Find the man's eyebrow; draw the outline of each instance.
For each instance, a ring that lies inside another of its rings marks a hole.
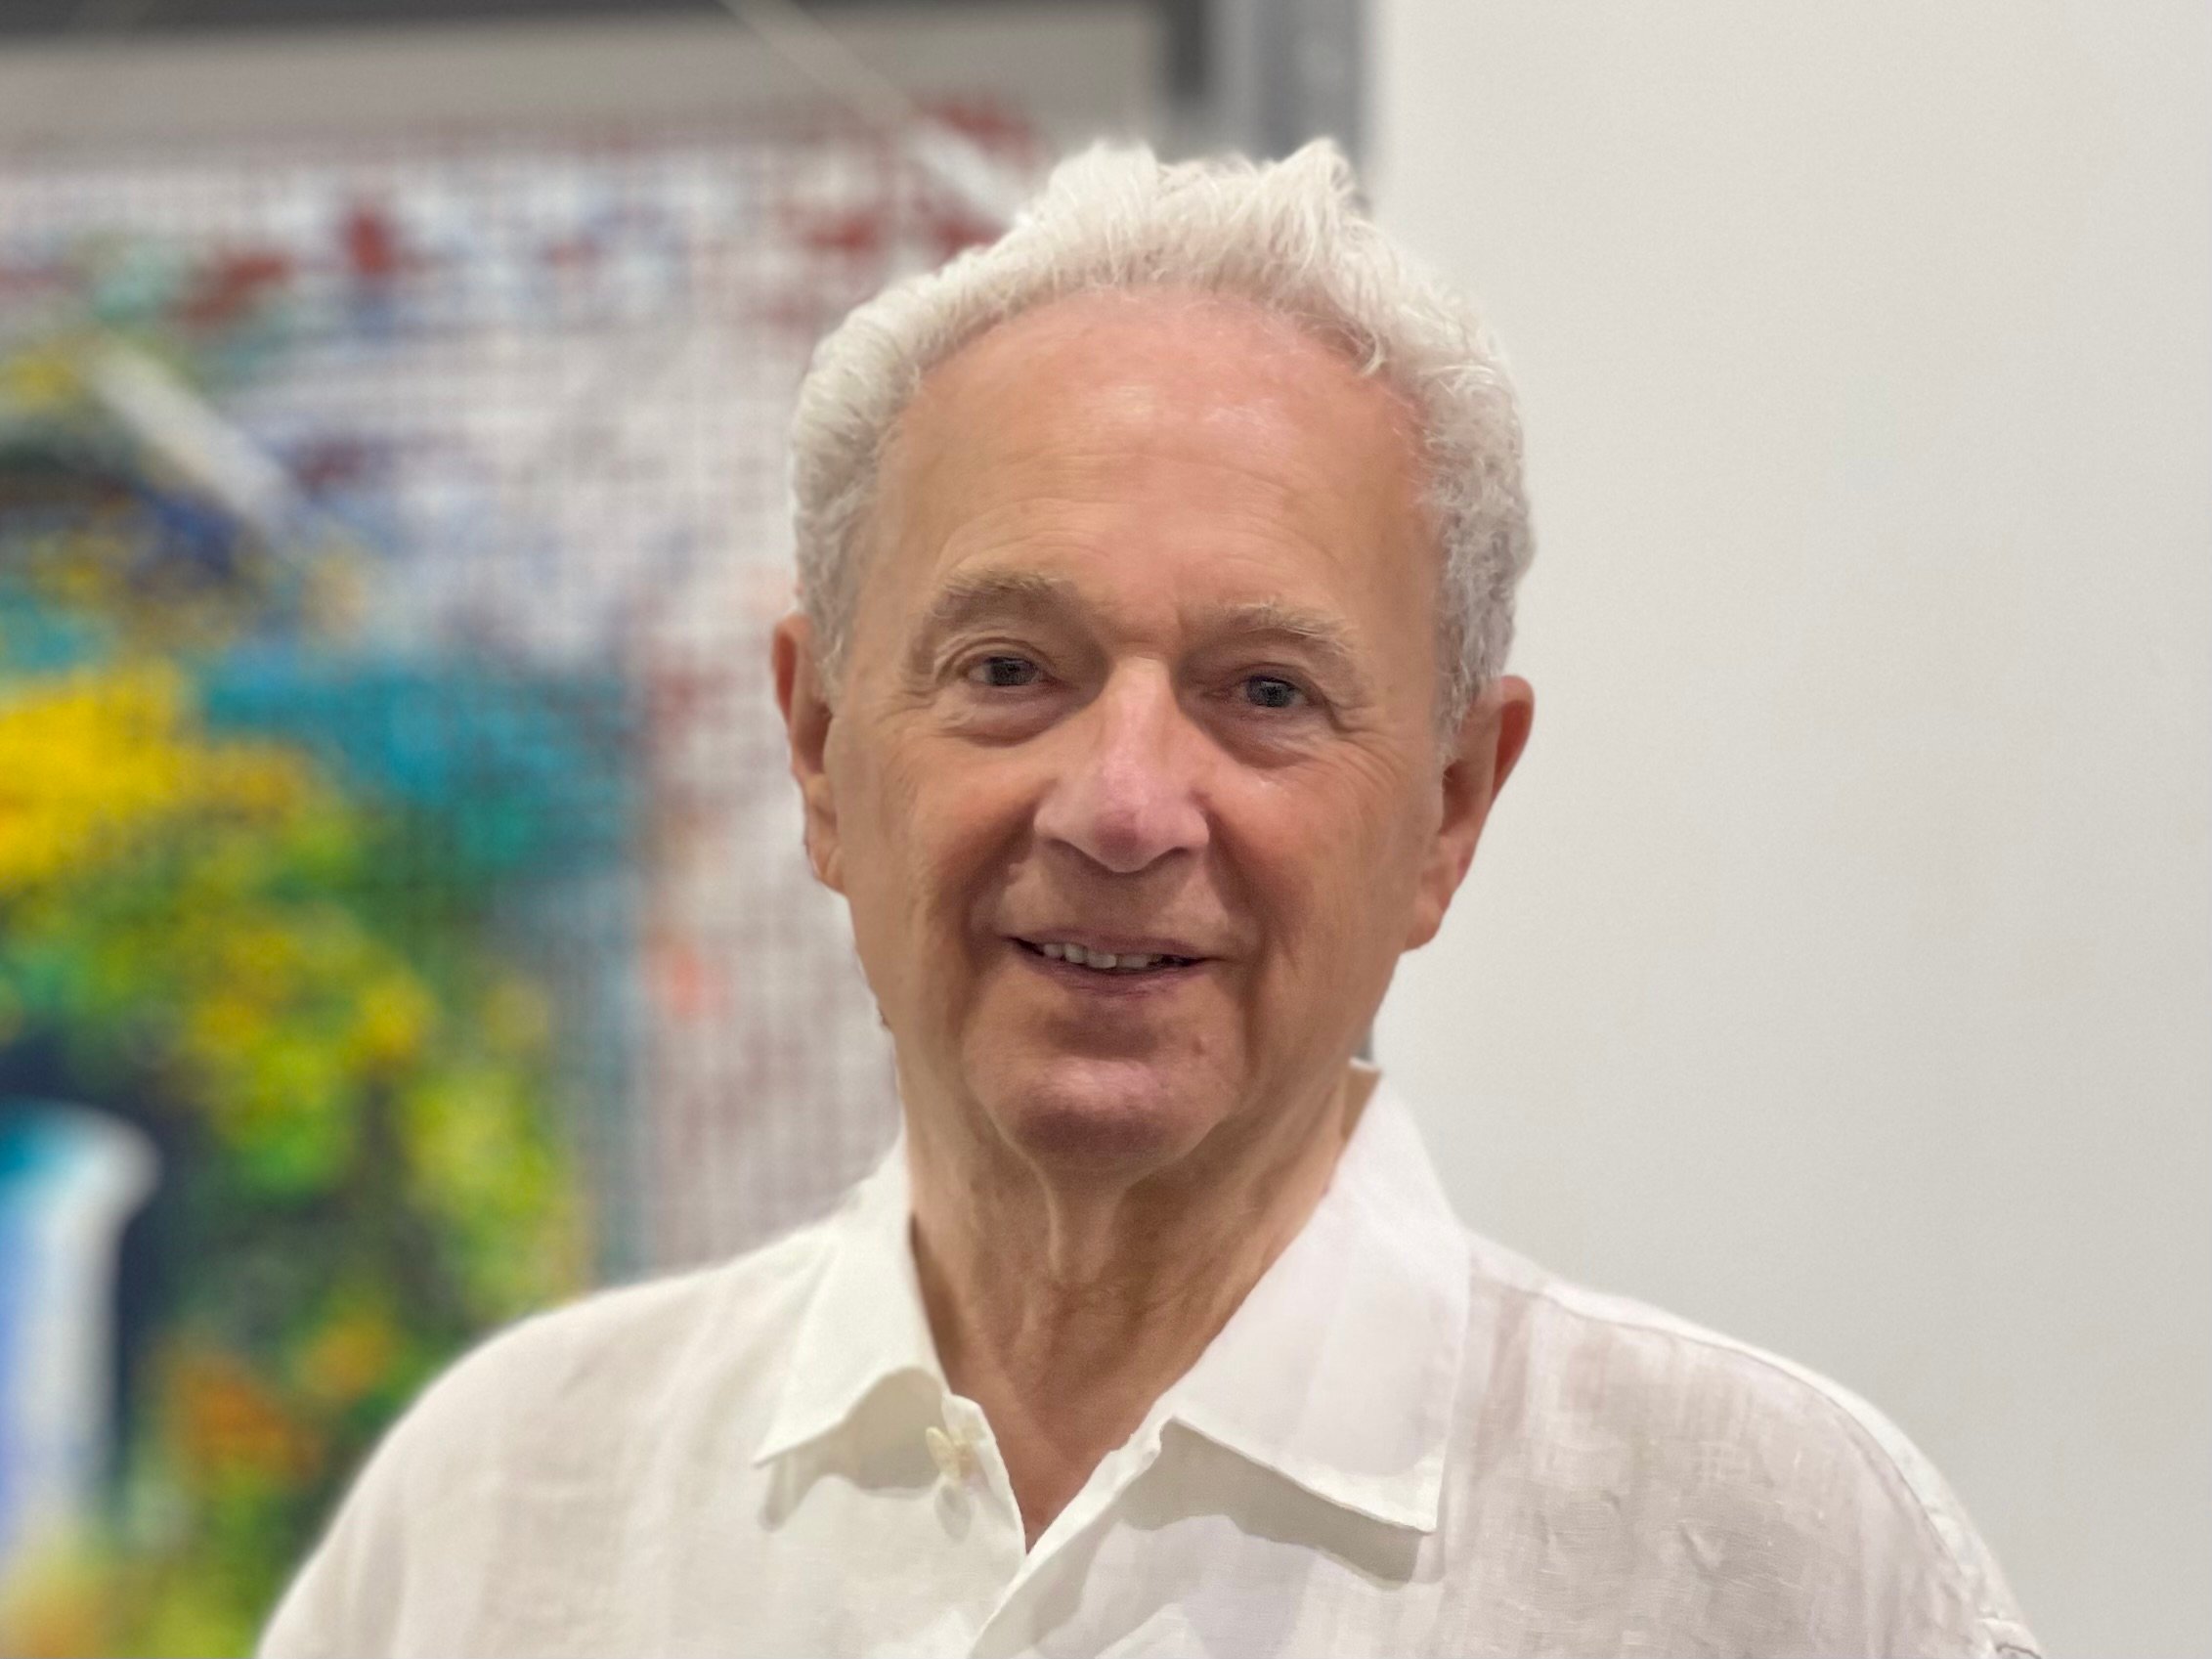
[[[913,634],[908,665],[913,673],[928,674],[939,641],[985,617],[1010,614],[1034,614],[1074,609],[1080,599],[1077,585],[1067,578],[1033,572],[985,572],[954,575],[930,600]]]
[[[1192,620],[1200,625],[1195,631],[1216,638],[1270,636],[1293,641],[1345,679],[1359,696],[1371,696],[1373,687],[1347,630],[1333,618],[1275,600],[1264,600],[1205,611]]]

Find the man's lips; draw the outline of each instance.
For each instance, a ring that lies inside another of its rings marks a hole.
[[[1124,934],[1081,928],[1046,928],[1025,929],[1010,936],[1016,942],[1035,948],[1056,945],[1079,949],[1087,954],[1141,957],[1163,956],[1192,961],[1206,959],[1212,954],[1193,941],[1180,936]]]
[[[1084,929],[1043,929],[1012,936],[1010,940],[1027,955],[1043,963],[1057,963],[1088,973],[1122,975],[1152,974],[1195,968],[1212,958],[1190,940],[1176,936],[1146,936],[1103,933]]]

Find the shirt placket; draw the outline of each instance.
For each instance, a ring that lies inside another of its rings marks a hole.
[[[1101,1462],[1083,1488],[1019,1559],[969,1650],[975,1659],[1005,1659],[1030,1651],[1049,1634],[1035,1628],[1034,1609],[1037,1598],[1066,1565],[1063,1558],[1073,1542],[1105,1518],[1123,1493],[1150,1467],[1160,1453],[1161,1419],[1155,1413],[1125,1445]],[[1013,1495],[993,1442],[989,1452],[1011,1505]],[[1018,1506],[1014,1524],[1017,1540],[1021,1536]]]
[[[978,1632],[984,1627],[1023,1563],[1024,1538],[1018,1505],[1000,1453],[979,1406],[949,1392],[941,1399],[938,1421],[922,1427],[921,1438],[938,1476],[933,1500],[934,1521],[949,1554],[949,1571],[940,1587],[944,1615],[907,1650],[959,1656],[970,1652]]]

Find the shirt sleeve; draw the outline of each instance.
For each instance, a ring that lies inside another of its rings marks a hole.
[[[435,1380],[386,1433],[277,1605],[256,1646],[257,1659],[373,1659],[438,1648],[441,1630],[449,1641],[462,1626],[467,1609],[450,1603],[477,1583],[487,1548],[485,1494],[497,1476],[512,1372],[528,1360],[530,1321],[472,1351]]]
[[[1907,1436],[1880,1412],[1830,1384],[1830,1392],[1840,1398],[1868,1443],[1871,1463],[1884,1465],[1897,1493],[1898,1507],[1913,1518],[1903,1530],[1927,1540],[1917,1550],[1900,1540],[1899,1553],[1922,1555],[1929,1570],[1952,1583],[1958,1603],[1971,1609],[1973,1651],[1979,1659],[2042,1659],[2042,1649],[2027,1625],[1995,1556],[1944,1477]],[[1918,1633],[1934,1638],[1930,1651],[1950,1645],[1937,1632]]]
[[[256,1653],[259,1659],[363,1659],[393,1652],[390,1611],[398,1606],[403,1593],[404,1515],[394,1501],[401,1482],[396,1465],[408,1456],[403,1436],[410,1422],[403,1419],[365,1468],[317,1546],[298,1570],[264,1629]],[[372,1615],[379,1606],[388,1611],[381,1621]]]
[[[342,1622],[332,1601],[333,1571],[323,1549],[317,1550],[301,1565],[265,1627],[256,1650],[257,1659],[322,1659],[338,1654],[341,1650],[334,1634]]]
[[[1994,1557],[1956,1496],[1921,1451],[1885,1416],[1852,1393],[1800,1366],[1639,1305],[1568,1287],[1544,1287],[1504,1351],[1506,1386],[1492,1385],[1508,1415],[1476,1428],[1499,1446],[1491,1485],[1517,1498],[1502,1510],[1514,1520],[1487,1553],[1492,1564],[1520,1550],[1514,1583],[1527,1585],[1560,1649],[1890,1655],[1931,1659],[2039,1659],[2038,1646]]]

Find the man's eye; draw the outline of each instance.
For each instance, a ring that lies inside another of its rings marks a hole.
[[[999,654],[980,658],[968,669],[966,677],[971,682],[994,688],[1018,688],[1034,684],[1041,677],[1042,670],[1034,661],[1020,656]]]
[[[1293,708],[1306,701],[1305,692],[1293,682],[1276,676],[1257,675],[1244,678],[1241,687],[1245,700],[1254,707],[1271,710],[1281,710]]]

